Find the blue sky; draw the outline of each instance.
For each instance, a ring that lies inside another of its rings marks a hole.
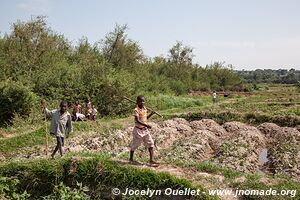
[[[92,43],[99,41],[118,24],[129,24],[128,37],[138,42],[146,55],[152,57],[161,55],[166,56],[170,48],[178,41],[194,48],[194,62],[203,66],[218,61],[233,65],[235,69],[250,69],[265,68],[276,69],[283,68],[287,69],[291,68],[300,69],[300,0],[180,0],[81,0],[0,0],[0,34],[9,33],[11,24],[18,20],[27,21],[33,16],[46,15],[48,24],[56,32],[62,34],[75,44],[84,36]]]

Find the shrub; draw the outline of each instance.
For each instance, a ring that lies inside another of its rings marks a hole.
[[[62,181],[60,184],[55,186],[54,189],[53,194],[52,194],[42,198],[45,200],[51,200],[55,199],[68,200],[88,200],[91,198],[86,194],[84,193],[88,191],[88,189],[87,187],[83,187],[81,183],[77,183],[78,189],[76,188],[71,188],[67,186],[64,185]]]
[[[29,199],[27,198],[31,196],[25,191],[21,193],[18,193],[17,189],[17,185],[18,185],[20,181],[14,177],[0,177],[0,199],[11,199],[22,200]]]
[[[103,80],[103,82],[99,85],[95,86],[95,91],[91,98],[95,103],[99,112],[103,117],[108,115],[113,116],[121,116],[129,113],[132,108],[132,104],[125,100],[124,100],[123,96],[132,97],[134,92],[131,85],[135,83],[129,73],[125,71],[121,71],[119,72],[114,72],[110,73],[108,78]]]
[[[37,99],[37,96],[27,87],[18,82],[7,80],[8,81],[4,81],[0,82],[0,125],[9,124],[13,123],[13,119],[15,115],[16,114],[17,114],[22,117],[24,117],[28,116],[31,112],[34,105]]]

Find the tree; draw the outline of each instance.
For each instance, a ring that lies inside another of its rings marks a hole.
[[[133,41],[134,40],[127,39],[126,31],[128,28],[127,24],[122,26],[118,25],[117,24],[113,32],[108,33],[103,41],[103,45],[102,50],[104,57],[110,62],[111,62],[114,67],[118,68],[122,67],[124,68],[139,62],[143,60],[144,56],[142,50],[139,46],[137,42]]]
[[[23,79],[22,81],[26,82],[30,76],[32,76],[36,71],[51,67],[60,63],[67,58],[67,56],[70,52],[70,46],[63,36],[53,33],[50,28],[48,28],[45,21],[45,17],[39,16],[27,22],[18,21],[12,25],[12,31],[10,34],[6,34],[2,40],[1,44],[2,48],[0,57],[5,57],[2,66],[4,72],[6,77],[11,77],[15,80]]]
[[[169,61],[178,65],[188,65],[192,64],[192,60],[194,56],[192,52],[193,50],[193,48],[186,46],[184,46],[182,42],[177,41],[177,42],[169,51]]]

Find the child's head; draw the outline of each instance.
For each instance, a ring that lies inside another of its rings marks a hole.
[[[75,102],[75,105],[79,105],[79,101],[77,99]]]
[[[65,113],[67,111],[68,103],[66,100],[62,100],[60,104],[60,109],[61,113]]]
[[[136,102],[137,100],[137,104],[140,108],[144,107],[145,103],[145,97],[142,95],[140,95],[138,96]]]

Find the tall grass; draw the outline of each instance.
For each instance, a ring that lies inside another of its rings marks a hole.
[[[197,107],[195,106],[200,107],[205,105],[208,104],[209,100],[211,101],[210,98],[204,97],[199,97],[179,96],[175,96],[159,94],[160,95],[146,97],[147,105],[152,106],[159,110],[164,110],[176,108],[180,108]]]
[[[2,139],[0,139],[0,153],[4,155],[9,155],[16,152],[20,150],[22,150],[22,148],[31,147],[37,145],[45,144],[45,129],[41,128],[40,128],[35,131],[24,134],[21,134],[14,137]]]

